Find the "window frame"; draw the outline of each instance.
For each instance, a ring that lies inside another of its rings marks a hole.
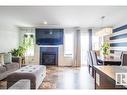
[[[32,47],[31,48],[27,48],[29,49],[33,48],[32,51],[33,49],[32,54],[28,53],[29,50],[26,50],[25,55],[26,56],[33,57],[35,54],[35,34],[33,33],[24,33],[24,35],[26,35],[30,37],[30,35],[33,35],[33,40]],[[23,39],[25,39],[24,37]]]

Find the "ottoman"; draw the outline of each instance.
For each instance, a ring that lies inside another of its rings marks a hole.
[[[26,79],[30,80],[30,87],[31,89],[35,89],[39,88],[39,87],[46,75],[46,66],[42,65],[28,65],[24,67],[23,67],[18,70],[17,70],[10,74],[7,78],[7,88],[9,88],[10,87],[18,81],[22,79]]]
[[[30,89],[30,80],[26,79],[21,79],[23,80],[20,80],[10,87],[9,89]]]

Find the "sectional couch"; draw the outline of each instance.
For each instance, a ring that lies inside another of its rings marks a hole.
[[[4,79],[10,74],[14,71],[20,68],[20,59],[18,58],[12,58],[12,63],[5,64],[1,66],[0,67],[0,80],[3,80]]]

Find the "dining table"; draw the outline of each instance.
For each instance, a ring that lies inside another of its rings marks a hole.
[[[125,75],[126,76],[127,68],[127,66],[94,66],[94,71],[95,69],[94,73],[95,77],[94,82],[95,80],[94,84],[95,83],[94,87],[95,85],[95,89],[127,89],[127,83],[126,81],[127,77],[122,77],[121,76]],[[120,76],[121,78],[120,80],[119,78]]]
[[[110,56],[106,57],[102,56],[97,56],[97,58],[98,62],[102,63],[104,65],[121,65],[121,59],[118,57]]]

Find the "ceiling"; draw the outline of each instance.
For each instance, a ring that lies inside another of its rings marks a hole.
[[[1,21],[0,19],[0,24],[10,24],[15,25],[19,27],[32,27],[45,26],[43,23],[45,21],[49,22],[48,23],[46,26],[53,26],[72,27],[94,27],[109,26],[113,26],[119,24],[119,23],[127,21],[127,6],[27,6],[9,6],[1,6],[0,9],[0,15]],[[103,26],[101,23],[101,16],[106,16],[103,22]]]

